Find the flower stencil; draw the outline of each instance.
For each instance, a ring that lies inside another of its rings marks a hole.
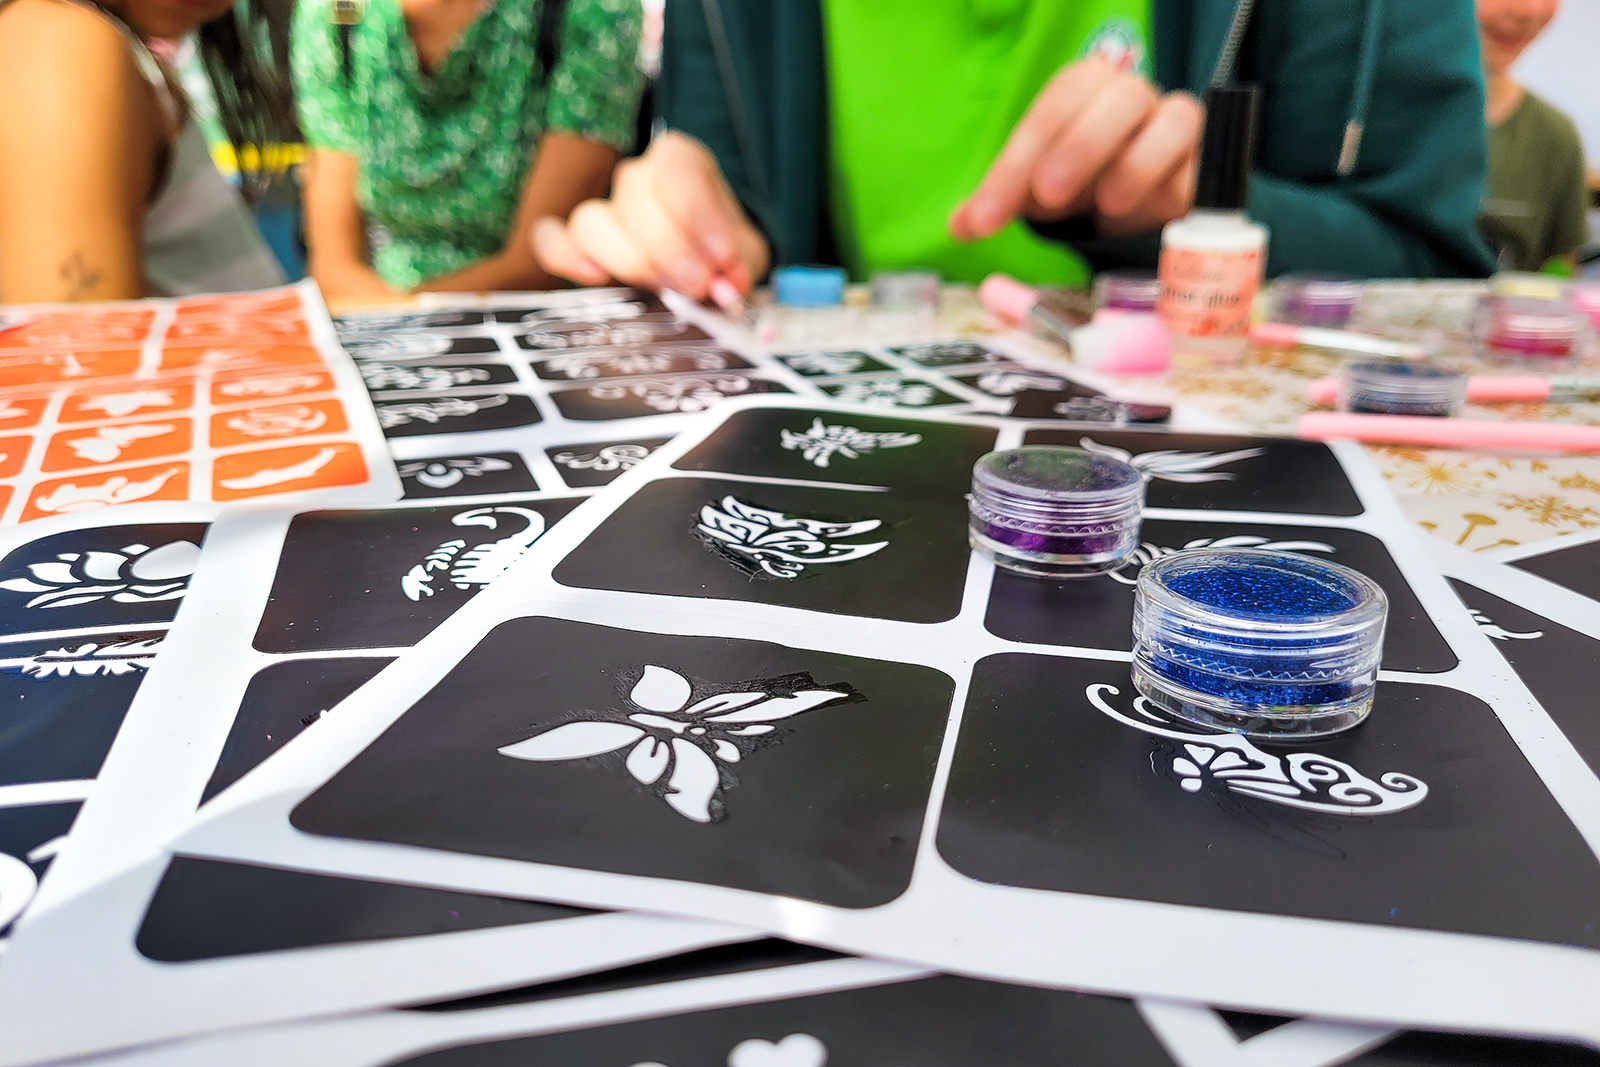
[[[132,544],[115,551],[60,552],[54,559],[27,565],[28,578],[15,578],[0,582],[0,590],[35,594],[24,604],[24,608],[56,608],[82,605],[108,598],[117,603],[140,603],[178,599],[185,594],[201,549],[189,541],[176,541],[154,548],[141,544]]]
[[[1159,480],[1187,484],[1234,480],[1235,474],[1213,469],[1237,461],[1259,457],[1265,453],[1264,448],[1254,448],[1222,453],[1210,452],[1185,452],[1178,450],[1158,450],[1135,455],[1125,450],[1098,443],[1091,438],[1080,438],[1080,447],[1091,452],[1122,460],[1137,468],[1148,481]]]
[[[773,723],[837,701],[857,698],[851,686],[819,687],[805,674],[739,684],[728,691],[715,691],[691,703],[696,687],[687,677],[661,665],[646,665],[624,699],[628,709],[610,709],[599,717],[568,722],[497,750],[502,755],[529,761],[562,761],[602,757],[628,749],[622,765],[637,782],[649,788],[682,816],[698,823],[720,822],[727,816],[721,792],[739,781],[725,767],[738,762],[759,747],[777,740]],[[701,684],[701,690],[725,688]]]
[[[872,519],[851,523],[837,523],[792,516],[754,506],[730,495],[723,498],[719,507],[710,503],[701,508],[695,533],[706,546],[754,578],[792,579],[802,574],[808,566],[854,560],[874,553],[887,546],[888,541],[863,544],[838,544],[839,539],[873,531],[881,526],[881,520]]]

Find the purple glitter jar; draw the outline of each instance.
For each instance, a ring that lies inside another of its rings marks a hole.
[[[1292,273],[1283,275],[1275,282],[1273,300],[1274,305],[1273,320],[1281,322],[1338,329],[1345,327],[1352,317],[1361,298],[1362,288],[1359,280],[1345,274]]]
[[[1033,576],[1056,578],[1095,575],[1118,568],[1137,545],[1146,485],[1138,468],[1113,457],[1060,446],[1028,446],[984,455],[974,466],[970,509],[969,540],[976,551],[1002,568]]]

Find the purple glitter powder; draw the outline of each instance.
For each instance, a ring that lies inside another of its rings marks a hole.
[[[1058,446],[1032,446],[987,454],[975,464],[970,509],[970,540],[977,551],[1000,566],[1036,576],[1063,577],[1101,573],[1119,566],[1136,545],[1144,494],[1143,476],[1135,467],[1114,457]]]

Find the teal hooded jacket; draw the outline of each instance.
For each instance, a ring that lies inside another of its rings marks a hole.
[[[1263,96],[1247,213],[1271,229],[1268,274],[1294,270],[1337,271],[1364,277],[1485,276],[1495,265],[1475,226],[1487,170],[1484,104],[1473,0],[1260,0],[1238,52],[1236,77],[1260,85]],[[675,0],[667,5],[661,77],[656,90],[657,120],[702,140],[715,153],[734,191],[772,244],[774,263],[837,262],[829,206],[825,40],[819,0]],[[1227,42],[1237,0],[1152,0],[1154,70],[1161,87],[1203,94]],[[1095,268],[1155,265],[1158,236],[1101,240],[1089,218],[1034,225],[1042,235],[1072,244]]]

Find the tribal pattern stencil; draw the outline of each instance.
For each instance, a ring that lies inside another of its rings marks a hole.
[[[827,468],[832,458],[855,459],[875,450],[914,446],[922,441],[921,435],[913,433],[883,432],[870,432],[848,425],[825,425],[819,416],[806,431],[799,433],[786,429],[780,430],[782,447],[786,450],[799,451],[804,459],[819,468]]]
[[[485,456],[476,456],[430,460],[422,460],[396,464],[397,474],[403,479],[411,479],[428,488],[440,490],[451,488],[469,477],[480,477],[486,473],[512,470],[512,464],[502,459]]]
[[[1391,814],[1417,806],[1428,796],[1429,788],[1422,780],[1393,770],[1372,778],[1341,761],[1313,752],[1297,752],[1280,756],[1262,750],[1241,734],[1207,730],[1168,716],[1141,695],[1133,700],[1134,717],[1114,709],[1106,698],[1120,695],[1119,688],[1104,683],[1089,685],[1084,693],[1092,706],[1123,725],[1178,743],[1179,749],[1161,758],[1170,758],[1169,769],[1185,792],[1198,793],[1209,785],[1221,786],[1231,793],[1289,807],[1335,815],[1371,816]]]
[[[662,666],[646,664],[619,707],[599,713],[599,717],[573,720],[497,750],[502,755],[528,761],[562,761],[602,757],[628,749],[623,765],[628,773],[685,818],[701,823],[720,822],[727,816],[722,792],[738,783],[727,767],[779,739],[774,723],[837,701],[857,698],[851,686],[820,687],[806,674],[740,683],[732,689],[701,683],[698,687],[682,674]],[[715,690],[691,703],[697,691]]]
[[[438,425],[443,419],[469,416],[488,408],[502,406],[508,402],[508,397],[502,393],[478,398],[449,397],[432,400],[375,405],[380,424],[385,430],[407,425],[415,421]]]
[[[856,522],[831,522],[792,516],[758,507],[728,495],[717,504],[703,505],[693,531],[708,548],[754,578],[791,579],[802,575],[808,567],[860,559],[885,548],[889,542],[839,543],[842,539],[870,532],[883,525],[877,518]]]
[[[652,449],[642,444],[617,444],[603,447],[592,453],[559,452],[551,457],[553,463],[571,470],[622,471],[631,469],[650,455]]]

